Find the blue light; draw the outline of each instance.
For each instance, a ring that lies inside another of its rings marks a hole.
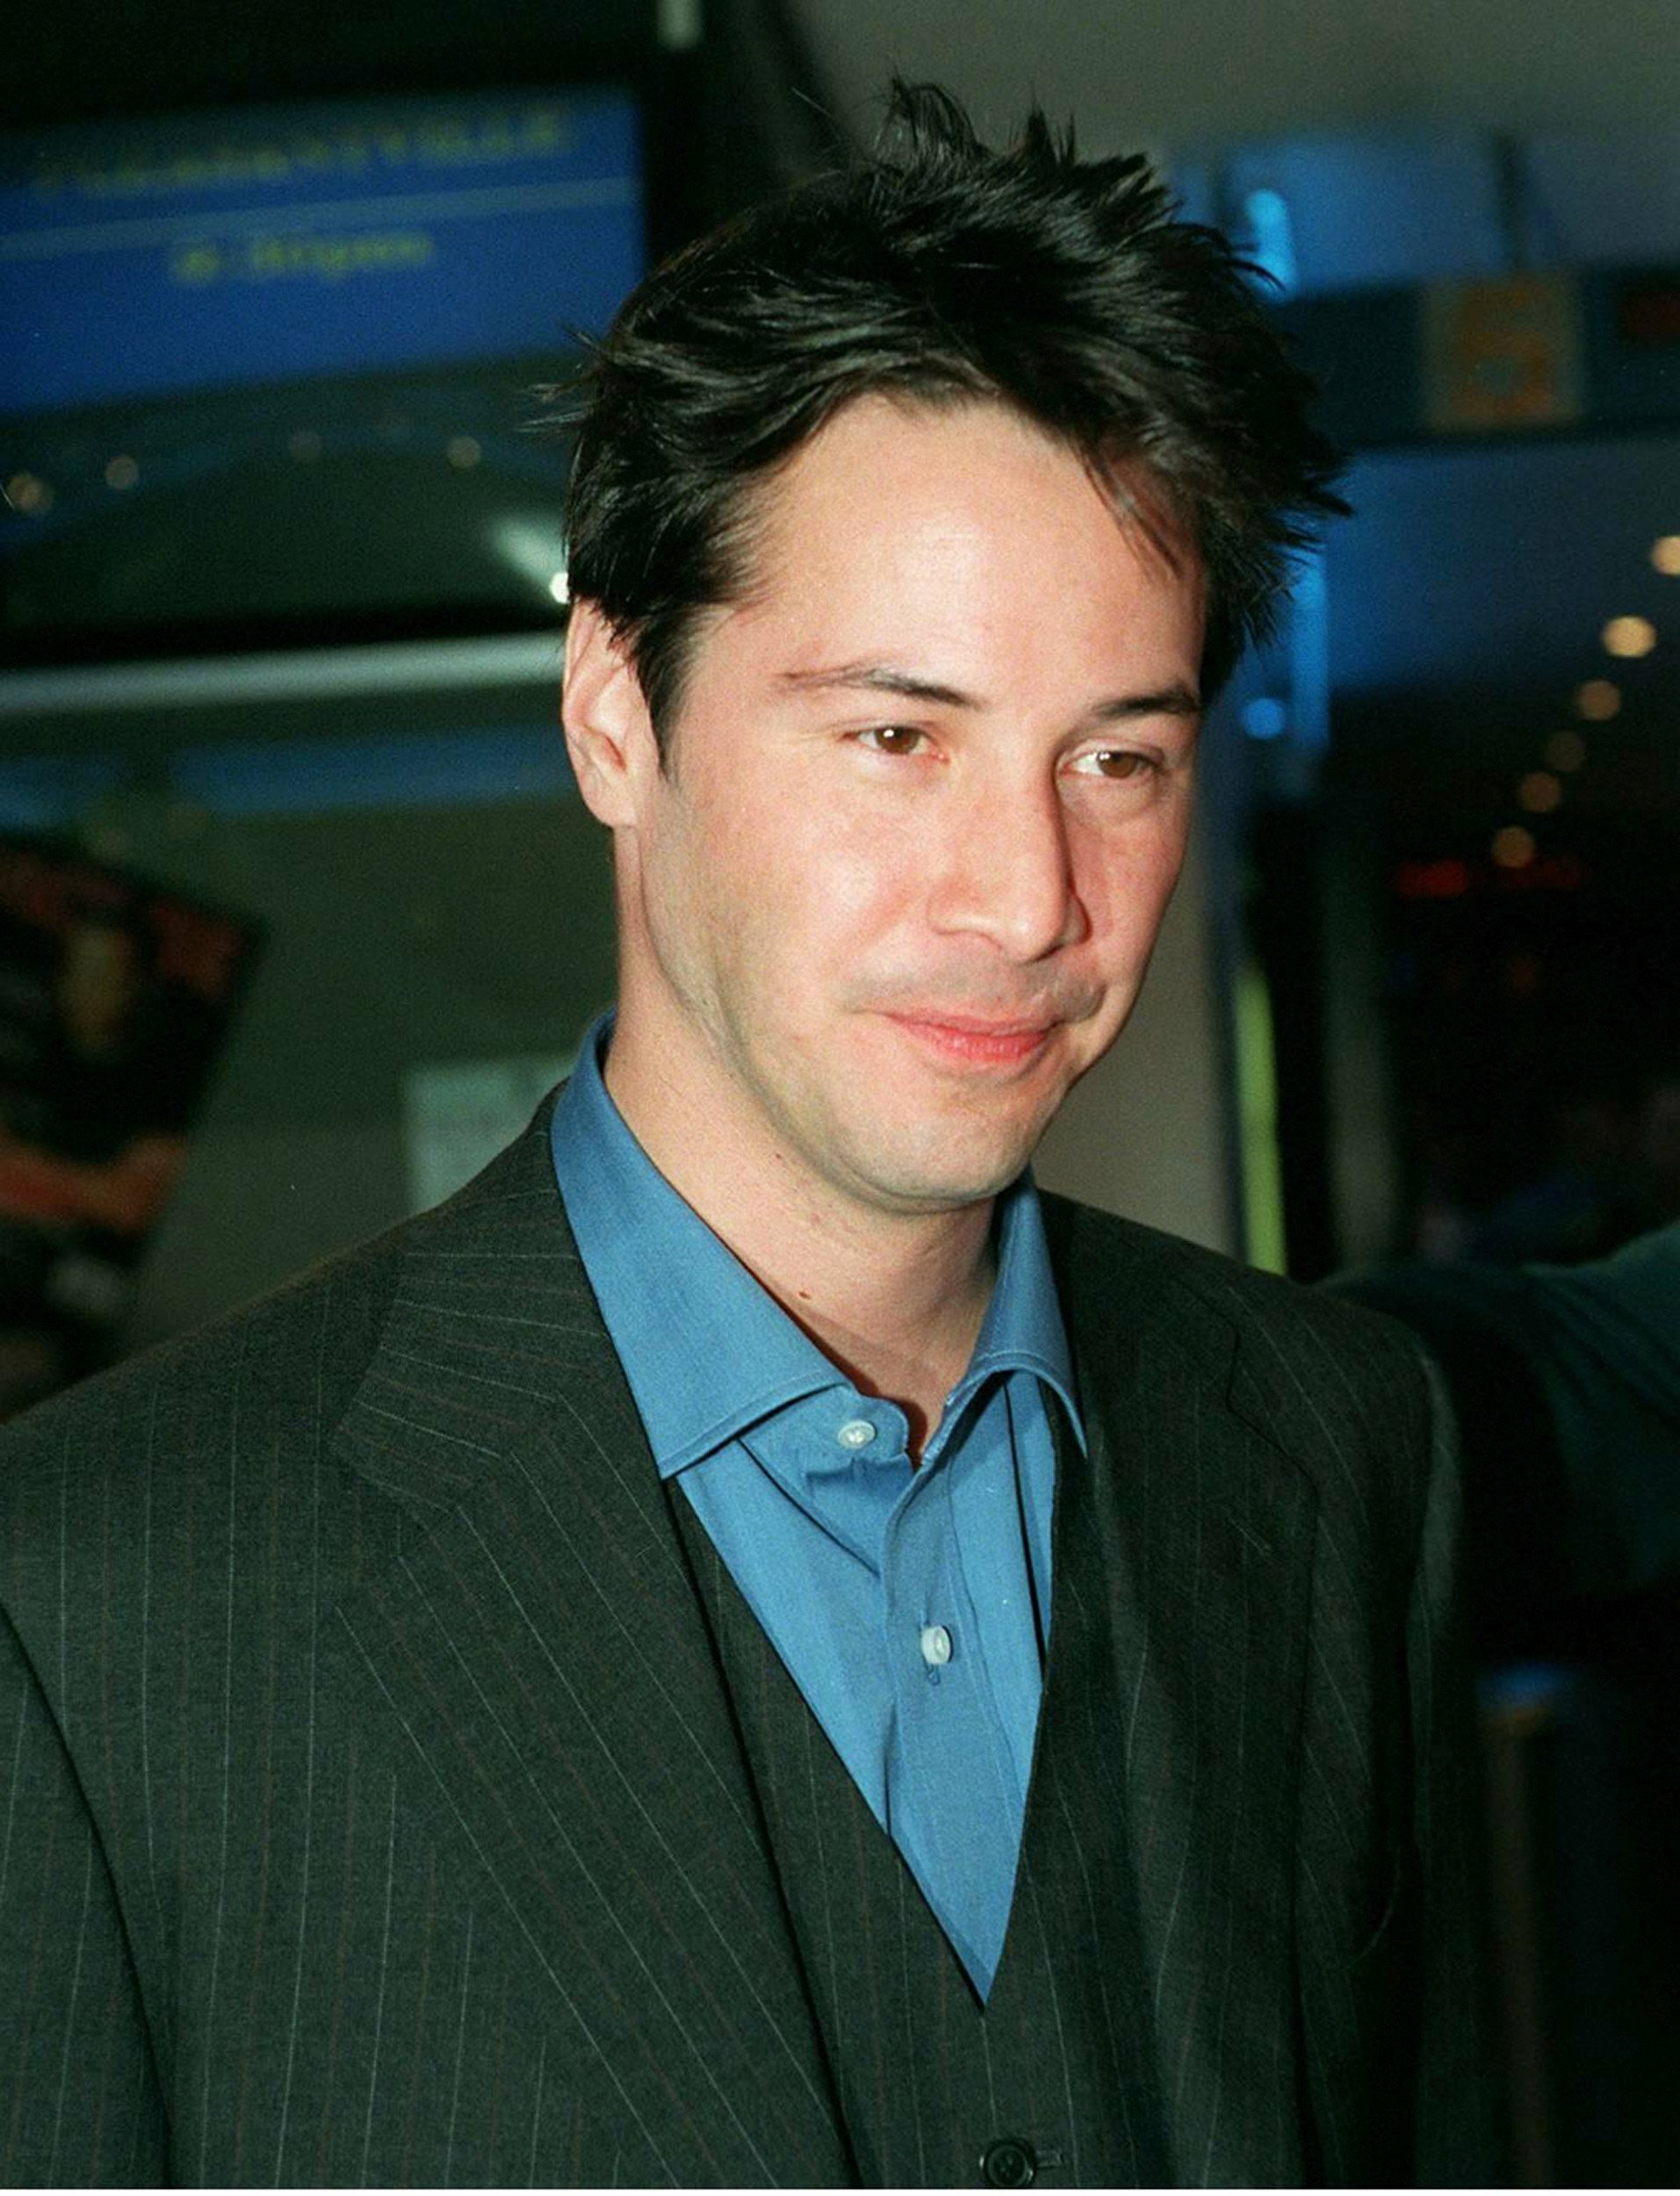
[[[1284,702],[1273,697],[1262,695],[1244,704],[1241,712],[1241,720],[1244,732],[1251,738],[1260,740],[1272,740],[1283,736],[1288,729],[1288,716]]]
[[[1475,1690],[1484,1708],[1514,1713],[1532,1712],[1556,1706],[1572,1688],[1575,1674],[1565,1665],[1514,1661],[1478,1675]]]
[[[1296,741],[1307,751],[1321,754],[1328,748],[1330,735],[1330,615],[1325,558],[1322,545],[1298,566],[1292,587],[1287,630],[1290,668],[1290,725]]]
[[[114,755],[87,756],[9,759],[0,764],[0,830],[58,831],[68,827],[83,811],[121,785],[128,773]]]
[[[1300,285],[1292,215],[1283,193],[1271,187],[1258,187],[1246,191],[1242,203],[1247,231],[1246,256],[1266,272],[1284,294],[1294,292]]]
[[[508,727],[452,735],[431,734],[222,744],[177,752],[170,769],[174,796],[223,817],[276,814],[307,815],[375,809],[455,805],[566,795],[573,787],[569,764],[558,731]]]
[[[0,415],[34,413],[185,392],[552,353],[564,329],[603,328],[644,268],[639,111],[628,91],[604,86],[218,110],[54,128],[0,143]]]

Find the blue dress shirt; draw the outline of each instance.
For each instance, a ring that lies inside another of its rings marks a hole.
[[[998,1278],[972,1359],[916,1470],[909,1461],[905,1414],[891,1401],[864,1394],[822,1353],[654,1167],[618,1113],[600,1073],[612,1024],[607,1016],[590,1031],[552,1116],[555,1172],[579,1250],[664,1479],[675,1479],[856,1784],[902,1853],[983,2000],[996,1972],[1012,1899],[1049,1637],[1055,1450],[1042,1383],[1056,1390],[1083,1441],[1067,1347],[1035,1192],[1026,1174],[998,1203]]]

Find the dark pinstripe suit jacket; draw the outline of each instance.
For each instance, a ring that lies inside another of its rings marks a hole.
[[[540,1123],[452,1203],[205,1333],[90,1383],[8,1430],[0,1456],[0,2167],[8,2182],[835,2184],[852,2171],[729,1704],[665,1499],[557,1202]],[[1128,1759],[1092,1763],[1129,1841],[1146,1959],[1114,1984],[1154,2070],[1185,2178],[1260,2182],[1483,2176],[1462,1701],[1448,1626],[1453,1500],[1417,1359],[1387,1325],[1122,1223],[1050,1202],[1053,1240],[1093,1449],[1131,1519],[1131,1563],[1111,1586],[1128,1673]]]

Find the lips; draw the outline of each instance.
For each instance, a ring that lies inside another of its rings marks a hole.
[[[954,1063],[1004,1068],[1017,1067],[1030,1062],[1042,1051],[1056,1024],[1045,1022],[998,1021],[939,1011],[911,1012],[898,1010],[885,1017],[918,1044]]]

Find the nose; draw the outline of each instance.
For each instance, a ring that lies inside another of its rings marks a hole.
[[[1053,782],[1028,788],[1017,784],[992,789],[958,805],[947,820],[948,840],[930,899],[930,921],[941,933],[984,937],[1013,962],[1027,964],[1081,940],[1089,925],[1078,891],[1069,820]]]

